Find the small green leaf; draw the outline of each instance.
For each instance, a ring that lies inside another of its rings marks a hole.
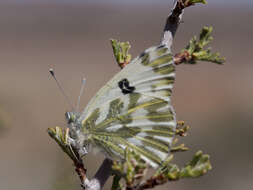
[[[185,147],[185,145],[184,144],[180,144],[180,145],[172,147],[171,150],[171,152],[183,152],[189,150],[189,148]]]
[[[168,171],[167,176],[168,180],[178,180],[180,176],[179,177],[180,171],[179,167],[175,164],[172,164],[174,165],[170,165],[168,168]]]
[[[131,55],[129,54],[129,50],[131,47],[129,42],[120,42],[114,39],[111,39],[111,43],[113,50],[114,56],[117,62],[121,68],[122,68],[131,61]]]
[[[204,48],[213,40],[213,36],[212,38],[211,34],[214,28],[210,27],[203,27],[199,36],[199,40],[198,41],[196,36],[195,36],[192,38],[186,48],[181,51],[184,52],[188,52],[188,56],[189,55],[184,63],[189,64],[196,64],[198,60],[199,61],[203,61],[212,62],[218,64],[222,64],[225,62],[225,58],[221,57],[219,53],[213,53],[211,52],[211,48],[205,49]]]
[[[198,151],[194,156],[192,160],[180,171],[180,177],[188,178],[191,177],[198,177],[204,175],[207,171],[212,169],[209,158],[209,155],[203,154],[202,151]]]
[[[127,148],[125,151],[125,159],[120,161],[114,161],[112,166],[113,172],[116,175],[121,177],[125,180],[125,184],[127,187],[131,187],[135,185],[144,177],[147,166],[146,162],[140,158],[142,157],[134,151],[130,150]],[[117,181],[117,178],[115,178],[115,185]]]
[[[182,1],[185,7],[188,7],[192,5],[199,4],[197,3],[207,4],[206,0],[184,0]]]
[[[184,0],[187,1],[190,3],[196,4],[197,3],[207,4],[207,1],[205,0]]]
[[[213,40],[213,36],[212,38],[211,34],[213,30],[213,27],[209,26],[211,27],[205,27],[207,26],[203,27],[201,32],[199,36],[199,41],[198,45],[200,49],[202,49],[207,45]]]

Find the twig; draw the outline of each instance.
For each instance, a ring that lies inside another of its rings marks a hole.
[[[183,13],[184,5],[182,1],[183,0],[177,0],[176,2],[175,0],[174,6],[166,21],[166,23],[163,32],[163,36],[161,42],[162,45],[166,45],[169,49],[172,46],[173,40],[174,37],[178,27],[182,18]]]
[[[153,177],[153,176],[146,180],[145,183],[144,183],[139,186],[134,189],[136,190],[141,190],[154,188],[155,186],[162,185],[166,183],[167,183],[168,179],[168,178],[163,175],[158,175],[160,176]]]
[[[81,182],[81,186],[86,190],[98,190],[102,189],[104,185],[110,176],[111,175],[111,171],[112,161],[108,159],[105,159],[100,167],[93,178],[90,181],[86,176],[86,169],[83,168],[85,167],[77,168],[76,167],[76,172],[77,172],[80,178]],[[81,171],[81,176],[80,174]]]
[[[191,60],[191,56],[188,51],[185,50],[185,51],[178,53],[174,56],[174,62],[177,66],[178,65],[184,62],[189,62]]]
[[[164,26],[163,36],[161,42],[162,45],[166,45],[169,49],[172,46],[173,40],[179,25],[181,22],[183,14],[185,8],[195,5],[197,3],[206,3],[205,0],[175,0],[174,6],[166,21],[165,28]]]
[[[87,171],[84,167],[83,163],[74,163],[75,167],[76,167],[75,170],[77,173],[80,179],[82,185],[83,183],[84,185],[84,181],[85,181],[87,177],[86,176],[86,171]]]

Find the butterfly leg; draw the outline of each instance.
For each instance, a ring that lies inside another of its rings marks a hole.
[[[88,152],[86,148],[84,147],[80,147],[73,138],[72,138],[68,136],[68,144],[72,147],[73,147],[77,150],[80,157],[82,157],[86,155],[87,153],[88,155]]]
[[[82,148],[78,149],[78,152],[80,156],[81,157],[86,156],[84,155],[88,154],[88,152],[86,148],[84,147],[80,147]]]

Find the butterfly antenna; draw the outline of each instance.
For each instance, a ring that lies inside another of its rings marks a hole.
[[[80,92],[77,103],[76,110],[78,113],[80,104],[81,97],[83,93],[84,88],[86,81],[85,77],[84,79],[83,77],[82,82]]]
[[[54,79],[55,80],[58,87],[65,98],[73,110],[74,110],[74,107],[69,98],[66,94],[60,83],[58,81],[55,75],[55,73],[53,69],[51,68],[50,67],[49,71],[51,75]]]

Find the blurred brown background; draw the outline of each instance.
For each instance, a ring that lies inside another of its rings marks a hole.
[[[74,172],[71,161],[66,157],[56,144],[46,133],[47,127],[66,126],[64,116],[69,107],[57,88],[55,83],[50,77],[48,71],[50,67],[54,68],[58,77],[72,101],[76,101],[79,92],[81,78],[86,77],[85,94],[81,102],[83,107],[102,85],[120,70],[114,60],[109,41],[112,37],[122,41],[129,40],[132,45],[131,53],[134,57],[150,46],[158,44],[160,39],[165,19],[171,6],[171,1],[159,0],[137,1],[109,1],[95,0],[57,1],[1,0],[0,5],[0,148],[0,190],[12,189],[25,190],[29,189],[48,190],[79,189],[79,180]],[[221,52],[227,59],[226,65],[220,66],[209,63],[201,63],[194,66],[180,65],[177,69],[177,79],[173,99],[179,120],[184,120],[191,125],[189,136],[182,140],[191,148],[189,152],[177,155],[180,163],[189,160],[194,153],[200,149],[211,155],[213,170],[200,179],[188,180],[183,180],[160,187],[160,189],[186,189],[225,190],[252,189],[253,165],[252,139],[253,135],[252,115],[253,111],[253,84],[252,65],[253,4],[248,1],[242,1],[235,3],[223,0],[219,2],[210,0],[207,6],[198,6],[187,9],[184,16],[184,22],[180,27],[174,42],[174,49],[175,53],[185,46],[190,38],[199,32],[203,25],[214,25],[214,40],[212,44],[213,50]],[[103,158],[100,154],[95,156],[91,154],[85,159],[89,175],[93,175]]]

